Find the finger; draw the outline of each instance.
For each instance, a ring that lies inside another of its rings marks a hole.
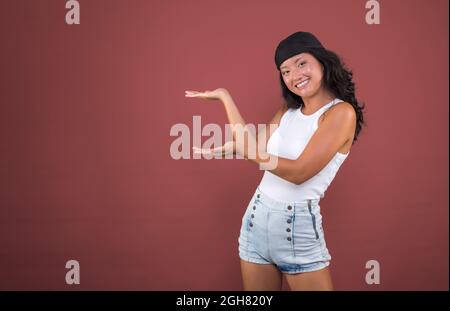
[[[223,155],[232,154],[233,152],[233,150],[232,145],[231,145],[227,143],[227,144],[224,145],[219,147],[214,148],[210,151],[212,151],[214,155]]]
[[[195,154],[203,154],[207,155],[211,154],[211,153],[210,149],[201,149],[197,147],[193,147],[194,153]]]
[[[197,92],[193,93],[185,93],[185,96],[188,97],[201,97],[205,96],[205,94],[200,92]]]
[[[186,90],[185,93],[188,94],[205,94],[210,92],[208,91],[202,91],[204,92],[198,91]]]
[[[224,150],[219,150],[218,148],[214,148],[217,150],[209,149],[203,149],[193,148],[194,150],[194,154],[211,155],[215,156],[222,155],[224,154]]]
[[[227,150],[224,145],[220,147],[218,147],[211,149],[201,149],[197,147],[193,147],[194,151],[194,154],[210,155],[215,156],[222,156],[233,153],[233,150],[231,149]]]
[[[211,151],[214,152],[222,151],[224,148],[224,146],[220,146],[218,147],[212,148]]]

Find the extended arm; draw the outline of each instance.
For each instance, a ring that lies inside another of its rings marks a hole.
[[[252,139],[256,140],[253,143],[259,147],[262,152],[266,151],[267,142],[273,132],[278,126],[283,113],[287,110],[287,106],[283,105],[276,113],[270,122],[261,128],[256,130],[256,137],[253,136],[243,141],[243,149],[248,151],[252,143],[249,141]],[[241,115],[229,92],[225,90],[223,96],[221,97],[227,116],[229,123],[235,126],[233,132],[233,138],[236,142],[236,135],[239,135],[239,130],[240,126],[244,126],[245,128],[246,135],[251,135],[252,133],[248,125],[244,120]],[[247,158],[248,154],[246,152],[243,157]],[[241,134],[243,137],[244,135],[242,132]]]
[[[247,124],[240,113],[230,93],[225,88],[219,88],[212,91],[199,92],[195,91],[186,91],[186,97],[196,97],[208,99],[218,99],[223,103],[229,124],[232,126],[233,139],[236,143],[236,136],[250,135],[242,142],[244,145],[240,147],[245,150],[249,150],[250,146],[254,144],[258,146],[263,150],[266,150],[266,145],[269,138],[278,125],[283,114],[287,109],[286,105],[283,105],[276,113],[270,122],[259,130],[255,129],[256,137],[252,134],[251,125]],[[247,153],[242,156],[247,157]]]
[[[234,147],[234,151],[247,159],[259,164],[260,168],[268,171],[286,180],[296,184],[300,184],[317,174],[334,156],[338,151],[348,140],[355,128],[356,122],[356,115],[352,106],[347,103],[340,103],[331,108],[325,119],[316,131],[301,154],[297,159],[293,160],[275,156],[267,153],[265,148],[253,148],[257,146],[257,139],[251,132],[247,130],[247,126],[229,93],[224,89],[218,89],[211,92],[207,91],[202,93],[189,91],[185,92],[187,97],[197,97],[213,99],[219,99],[223,102],[230,124],[233,125],[233,139],[240,137]],[[283,113],[283,109],[279,110],[273,119],[278,123]],[[265,131],[257,136],[265,135],[264,147],[269,135]],[[266,126],[265,130],[271,128]]]

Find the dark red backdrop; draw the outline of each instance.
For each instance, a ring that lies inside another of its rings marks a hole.
[[[245,208],[262,175],[257,166],[242,160],[173,160],[170,156],[170,128],[177,123],[187,123],[192,130],[192,115],[201,115],[203,124],[227,122],[220,103],[183,98],[185,89],[204,90],[223,86],[229,89],[247,122],[262,123],[269,121],[281,102],[273,55],[277,42],[290,33],[301,30],[314,32],[326,46],[340,54],[354,73],[358,98],[367,103],[366,116],[368,124],[321,203],[328,246],[333,257],[332,270],[336,290],[448,290],[448,106],[448,0],[381,1],[381,25],[365,24],[365,0],[263,1],[215,1],[81,0],[81,25],[68,26],[65,22],[65,1],[0,0],[1,59],[0,104],[1,147],[0,160],[0,289],[40,289],[238,290],[242,288],[237,247],[240,222]],[[65,263],[70,259],[79,260],[81,267],[81,285],[65,285]],[[365,284],[365,263],[373,258],[381,264],[381,285]]]

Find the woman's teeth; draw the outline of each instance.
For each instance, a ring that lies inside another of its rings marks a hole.
[[[303,82],[296,85],[297,88],[301,88],[305,86],[307,83],[308,85],[309,79],[304,81]]]

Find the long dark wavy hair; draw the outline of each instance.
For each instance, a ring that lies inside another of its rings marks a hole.
[[[322,48],[312,48],[307,52],[312,55],[322,64],[324,69],[323,76],[323,83],[326,88],[330,92],[336,97],[350,103],[353,107],[356,113],[357,120],[354,138],[352,144],[354,144],[361,130],[363,125],[368,126],[364,120],[363,110],[366,106],[355,98],[355,85],[352,79],[353,77],[353,72],[349,69],[346,66],[339,56],[335,52]],[[280,72],[280,81],[281,83],[282,95],[286,102],[288,108],[301,108],[304,104],[304,103],[301,97],[291,92],[287,87]]]

